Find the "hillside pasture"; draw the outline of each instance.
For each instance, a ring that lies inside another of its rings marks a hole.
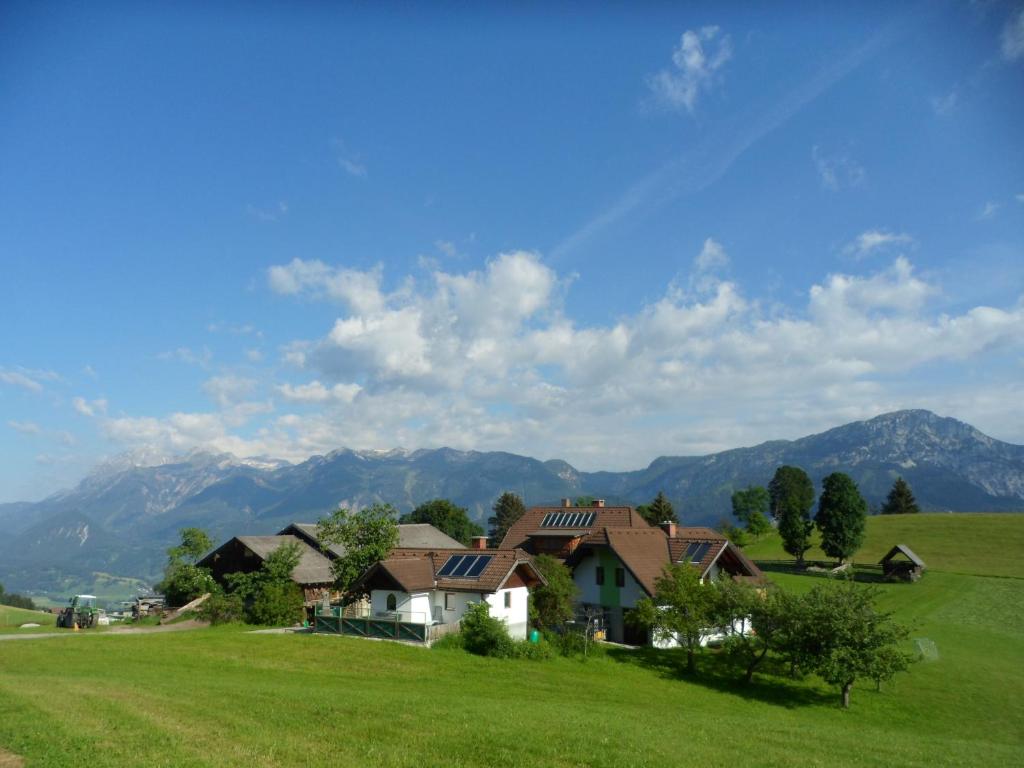
[[[0,632],[37,632],[55,628],[56,616],[47,612],[28,610],[4,605],[0,605]],[[41,627],[30,629],[21,630],[20,626],[26,623],[37,623]]]
[[[925,562],[929,570],[972,575],[1024,578],[1024,514],[937,513],[909,515],[881,515],[868,517],[864,544],[851,560],[855,563],[876,564],[895,544],[906,544]],[[745,552],[754,560],[779,560],[792,558],[783,550],[780,538],[773,532],[745,548]],[[807,560],[826,561],[831,560],[815,545],[806,555]]]
[[[468,766],[794,766],[1011,766],[1024,765],[1024,591],[1014,575],[967,575],[935,568],[916,584],[879,585],[880,606],[911,627],[911,641],[927,639],[938,648],[938,660],[919,663],[877,692],[869,680],[855,685],[851,710],[840,709],[837,691],[812,678],[796,682],[773,668],[745,688],[720,656],[704,654],[697,677],[687,677],[683,652],[613,649],[591,659],[501,660],[474,657],[459,650],[441,650],[331,636],[250,634],[241,626],[129,637],[112,633],[0,644],[0,749],[24,757],[28,766],[68,765],[87,753],[89,766],[303,766],[307,765]],[[927,521],[941,518],[923,515],[909,544],[946,567],[945,545],[930,549]],[[1002,558],[984,559],[990,547],[977,547],[976,571],[1006,572]],[[771,575],[787,588],[806,589],[820,581],[796,575]],[[981,520],[978,534],[991,541],[990,521]]]

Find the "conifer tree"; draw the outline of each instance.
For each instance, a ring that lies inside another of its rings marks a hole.
[[[768,486],[771,513],[778,522],[778,529],[785,551],[796,558],[798,567],[802,567],[804,554],[811,546],[810,536],[813,529],[810,512],[814,502],[814,486],[806,472],[798,467],[788,466],[780,466]]]
[[[672,504],[661,490],[649,505],[640,505],[637,510],[649,524],[656,526],[666,522],[673,522],[678,523],[679,521]]]
[[[491,545],[496,547],[500,545],[508,530],[526,511],[522,499],[516,494],[509,492],[505,492],[497,500],[492,508],[494,513],[487,521],[490,528],[489,536]]]
[[[846,473],[836,472],[824,478],[822,491],[815,523],[821,534],[821,547],[826,554],[837,559],[842,563],[859,549],[863,541],[867,509],[867,505],[853,480]]]
[[[919,513],[920,509],[909,485],[902,477],[898,477],[895,482],[881,510],[882,514],[898,514]]]

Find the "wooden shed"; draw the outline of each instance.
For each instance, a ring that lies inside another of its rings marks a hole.
[[[880,561],[885,579],[890,580],[916,581],[920,578],[926,567],[924,562],[908,547],[902,544],[896,544]]]

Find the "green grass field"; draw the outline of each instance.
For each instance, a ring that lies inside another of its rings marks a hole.
[[[938,646],[939,660],[918,664],[878,694],[866,682],[854,688],[852,709],[840,710],[836,692],[816,682],[761,675],[750,689],[734,683],[712,656],[701,657],[702,675],[686,680],[678,652],[614,650],[590,661],[559,659],[545,662],[481,659],[464,653],[328,636],[252,635],[233,627],[134,637],[107,634],[38,641],[0,641],[0,748],[24,758],[27,765],[268,766],[340,765],[393,766],[830,766],[1015,766],[1024,764],[1024,604],[1020,567],[989,553],[1024,534],[1024,516],[962,520],[952,547],[928,533],[927,516],[909,523],[916,535],[900,538],[935,566],[918,585],[881,585],[881,603]],[[971,542],[979,534],[968,576],[955,572],[963,561],[954,545]],[[818,580],[780,574],[779,582],[801,590]],[[870,538],[888,541],[893,530],[878,532],[873,518]],[[1002,539],[992,539],[991,525],[999,525]]]
[[[46,631],[50,629],[55,629],[56,616],[47,612],[27,610],[4,605],[0,605],[0,633],[15,632],[20,632],[24,633]],[[36,623],[42,625],[38,628],[20,629],[21,625],[27,623]]]

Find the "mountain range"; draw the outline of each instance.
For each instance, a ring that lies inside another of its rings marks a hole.
[[[129,593],[154,581],[162,569],[165,549],[175,543],[180,527],[203,526],[217,542],[237,534],[271,534],[293,521],[314,521],[339,506],[357,507],[384,500],[404,512],[427,500],[443,496],[467,508],[475,519],[484,522],[496,497],[508,489],[522,496],[528,505],[556,502],[558,498],[591,495],[616,503],[641,504],[664,491],[686,524],[713,524],[730,514],[730,493],[749,484],[766,484],[780,464],[803,466],[817,484],[835,470],[850,473],[873,508],[879,506],[897,475],[909,481],[922,508],[928,511],[1024,511],[1024,448],[988,437],[970,425],[923,410],[892,412],[792,441],[780,440],[698,457],[660,457],[642,470],[622,472],[583,472],[560,460],[544,461],[503,452],[460,451],[451,449],[372,451],[339,450],[295,464],[273,459],[244,459],[202,452],[177,457],[124,455],[97,468],[76,487],[34,503],[0,504],[0,580],[8,590],[59,597],[83,588],[110,595]]]

